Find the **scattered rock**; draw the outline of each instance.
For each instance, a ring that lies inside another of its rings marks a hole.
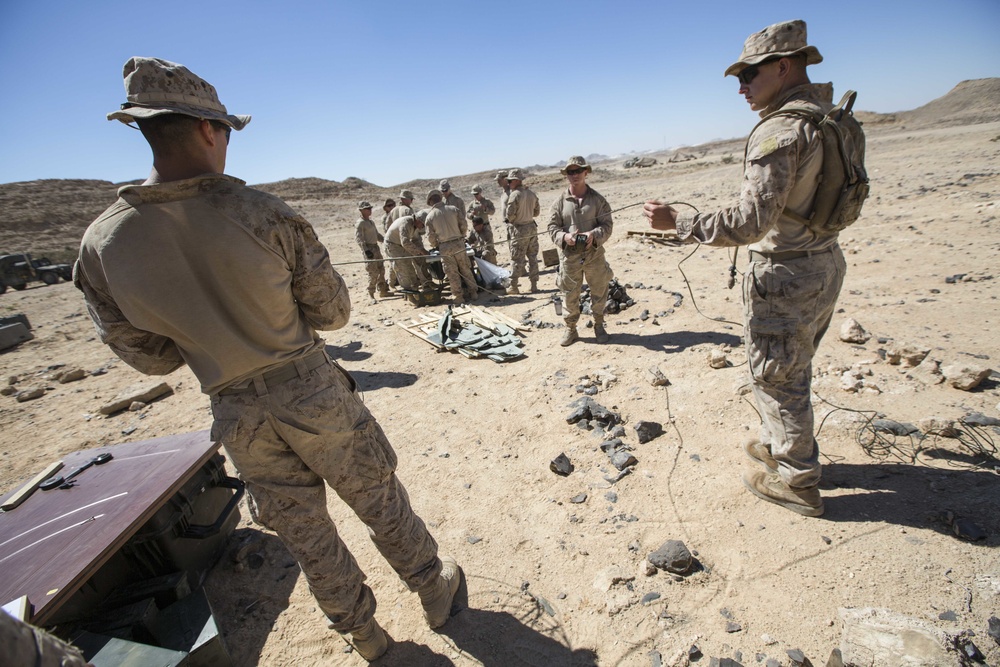
[[[918,366],[930,352],[930,348],[921,348],[905,343],[896,343],[889,346],[886,352],[886,359],[889,364],[894,365],[901,365],[904,367],[910,368]]]
[[[135,401],[129,406],[128,410],[134,412],[140,411],[145,408],[147,404],[143,402],[139,401]]]
[[[929,417],[918,421],[917,425],[924,434],[950,438],[954,438],[959,435],[959,431],[956,427],[954,421],[938,417]]]
[[[640,421],[635,424],[635,430],[637,434],[639,443],[644,444],[662,435],[664,431],[660,423],[648,421]]]
[[[686,574],[691,570],[693,563],[693,556],[683,542],[679,540],[669,540],[647,556],[647,560],[657,568],[676,574]]]
[[[482,541],[482,538],[477,536],[468,536],[466,541],[470,544],[476,544]]]
[[[134,402],[139,401],[145,403],[149,403],[161,397],[173,394],[173,389],[165,382],[152,380],[135,384],[127,388],[120,393],[111,401],[100,408],[100,413],[104,415],[110,415],[126,409]]]
[[[777,640],[776,640],[767,634],[763,634],[761,637],[761,640],[764,645],[767,646],[773,645],[777,643]]]
[[[620,471],[638,464],[638,461],[630,452],[626,450],[619,449],[612,454],[610,458],[612,465]]]
[[[569,458],[564,453],[560,453],[557,457],[550,462],[550,470],[555,473],[561,476],[567,476],[575,469]]]
[[[83,379],[87,374],[83,369],[75,368],[63,372],[57,375],[57,381],[62,384],[77,381]]]
[[[955,612],[951,610],[946,610],[938,615],[938,620],[949,621],[953,622],[957,621],[957,616]]]
[[[660,599],[661,594],[657,592],[650,592],[646,594],[641,598],[641,603],[645,605],[656,600]]]
[[[917,426],[907,423],[902,423],[886,419],[874,419],[871,423],[874,430],[893,434],[901,437],[909,435],[913,433],[917,433],[921,430]]]
[[[13,385],[5,385],[0,391],[0,395],[6,396],[10,396],[15,394],[19,390]]]
[[[977,412],[972,412],[962,417],[961,422],[968,425],[984,427],[989,426],[1000,426],[1000,419],[989,417]]]
[[[906,665],[914,667],[940,667],[960,665],[960,657],[948,648],[954,646],[954,638],[924,621],[899,614],[887,609],[869,608],[852,609],[840,608],[839,613],[844,625],[841,638],[841,651],[843,664],[886,665]]]
[[[24,402],[37,399],[41,397],[45,394],[45,388],[41,387],[33,387],[28,389],[20,391],[15,394],[15,397],[18,402]]]
[[[944,382],[945,378],[940,369],[940,363],[929,356],[913,369],[912,374],[913,377],[928,385],[936,385]]]
[[[988,628],[987,633],[1000,647],[1000,619],[992,615],[988,620]]]
[[[986,539],[987,533],[981,527],[971,520],[966,518],[955,518],[951,525],[953,533],[961,539],[974,542]]]
[[[726,632],[731,634],[741,632],[743,628],[740,624],[734,621],[728,621],[725,628]]]
[[[941,369],[944,376],[950,386],[965,391],[970,391],[974,389],[985,379],[991,374],[991,369],[978,366],[959,364],[952,364]]]
[[[650,384],[654,386],[669,386],[670,383],[668,379],[657,366],[651,366],[646,371],[646,377]]]
[[[799,667],[810,664],[808,659],[800,649],[788,649],[786,652],[793,666]]]
[[[693,643],[688,650],[688,659],[692,661],[700,660],[704,656],[702,652],[698,646]]]
[[[840,340],[844,342],[855,344],[864,344],[871,338],[871,334],[864,329],[854,318],[849,318],[843,322],[840,331]]]
[[[718,369],[725,368],[729,366],[727,354],[724,350],[718,349],[714,349],[709,352],[708,358],[708,362],[711,368]]]
[[[570,503],[576,504],[580,504],[584,503],[587,499],[588,495],[585,493],[580,493],[570,499]]]

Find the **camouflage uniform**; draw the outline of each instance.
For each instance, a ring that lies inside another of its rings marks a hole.
[[[584,277],[590,288],[592,312],[595,322],[602,322],[608,294],[608,285],[614,274],[606,260],[603,246],[612,233],[613,225],[610,206],[603,196],[588,186],[585,194],[580,201],[568,191],[564,191],[551,205],[547,230],[552,240],[560,250],[560,264],[557,287],[565,293],[565,308],[564,321],[568,327],[575,328],[580,316],[580,296]],[[587,248],[580,245],[566,246],[563,234],[585,233],[594,230],[592,246]]]
[[[391,224],[385,236],[385,246],[386,255],[392,262],[401,288],[407,290],[418,290],[425,281],[422,268],[418,263],[424,260],[409,258],[428,254],[422,244],[419,231],[416,226],[414,216],[404,216]]]
[[[534,192],[520,184],[516,189],[511,189],[505,209],[505,217],[511,224],[512,233],[511,250],[512,263],[511,288],[517,289],[519,278],[525,274],[525,264],[527,260],[528,273],[532,289],[536,289],[539,273],[538,261],[539,245],[537,236],[538,229],[534,219],[541,212],[538,199]]]
[[[463,303],[465,299],[474,300],[478,295],[478,289],[466,252],[465,244],[466,224],[461,210],[440,202],[431,207],[427,216],[426,227],[430,244],[438,248],[443,269],[449,283],[452,295],[457,304]]]
[[[3,659],[3,664],[12,667],[28,666],[35,667],[85,667],[89,664],[84,659],[79,649],[51,635],[45,631],[16,619],[4,611],[0,611],[0,655]]]
[[[467,242],[477,250],[477,255],[489,262],[495,264],[497,263],[497,255],[494,243],[494,237],[490,222],[490,216],[495,214],[496,210],[493,202],[485,197],[478,199],[473,199],[468,206],[466,216],[469,221],[474,221],[475,218],[480,218],[484,221],[481,230],[477,232],[474,227],[470,231]]]
[[[783,213],[785,208],[800,216],[808,216],[821,178],[823,152],[822,141],[815,126],[801,118],[775,117],[762,124],[749,139],[740,202],[736,207],[676,222],[679,238],[719,246],[749,245],[751,263],[743,282],[746,345],[754,395],[762,418],[761,443],[769,445],[783,481],[792,488],[813,488],[820,479],[819,449],[813,435],[813,413],[811,403],[811,363],[817,347],[829,326],[846,272],[846,264],[836,234],[820,235]],[[826,113],[833,106],[831,84],[804,84],[791,89],[759,115],[764,116],[793,101],[812,105]]]
[[[220,440],[246,484],[256,519],[276,532],[299,563],[320,606],[337,630],[345,634],[363,628],[374,614],[375,602],[362,571],[340,538],[326,508],[325,483],[329,484],[369,527],[376,545],[411,590],[430,584],[441,570],[436,544],[412,509],[395,473],[395,457],[378,424],[361,401],[352,378],[325,355],[325,343],[315,330],[342,328],[349,320],[351,298],[310,224],[277,198],[245,186],[244,181],[213,173],[185,180],[120,188],[119,199],[86,230],[74,273],[102,340],[129,365],[146,374],[166,374],[187,362],[211,400],[214,419],[212,438]]]
[[[384,239],[377,229],[373,220],[362,217],[356,222],[356,240],[364,255],[367,260],[382,260],[383,258],[379,245]],[[380,296],[388,296],[388,288],[385,277],[385,266],[383,261],[369,261],[364,264],[369,277],[367,290],[370,297],[374,298],[377,289]]]

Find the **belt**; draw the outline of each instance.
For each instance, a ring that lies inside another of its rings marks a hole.
[[[769,253],[763,253],[756,251],[749,251],[751,261],[786,261],[805,257],[809,257],[831,252],[834,246],[816,251],[789,251]]]
[[[218,391],[219,395],[228,395],[256,391],[260,394],[262,389],[273,388],[296,377],[304,377],[305,375],[328,362],[328,358],[324,350],[320,349],[305,356],[286,363],[281,366],[252,377],[237,385],[228,387]]]

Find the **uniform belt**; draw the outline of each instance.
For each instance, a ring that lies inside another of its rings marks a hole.
[[[219,395],[236,394],[258,390],[257,383],[262,383],[265,388],[273,388],[296,377],[301,377],[327,363],[328,358],[324,350],[320,349],[300,358],[295,359],[280,366],[264,373],[250,378],[235,386],[225,388],[219,391]]]
[[[756,251],[749,251],[751,261],[786,261],[805,257],[809,257],[831,252],[833,248],[832,246],[821,250],[813,251],[789,251],[769,253],[763,253]]]

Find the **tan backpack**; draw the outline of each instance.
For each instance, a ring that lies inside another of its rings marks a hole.
[[[855,91],[849,90],[837,105],[825,114],[810,106],[797,106],[793,103],[765,117],[755,126],[754,131],[764,122],[776,116],[804,117],[818,128],[823,142],[824,152],[821,179],[816,195],[812,212],[808,217],[802,217],[786,209],[783,214],[819,234],[833,234],[841,231],[856,221],[860,216],[863,204],[869,193],[869,181],[864,164],[865,150],[865,136],[860,123],[853,115],[852,108],[857,95]]]

